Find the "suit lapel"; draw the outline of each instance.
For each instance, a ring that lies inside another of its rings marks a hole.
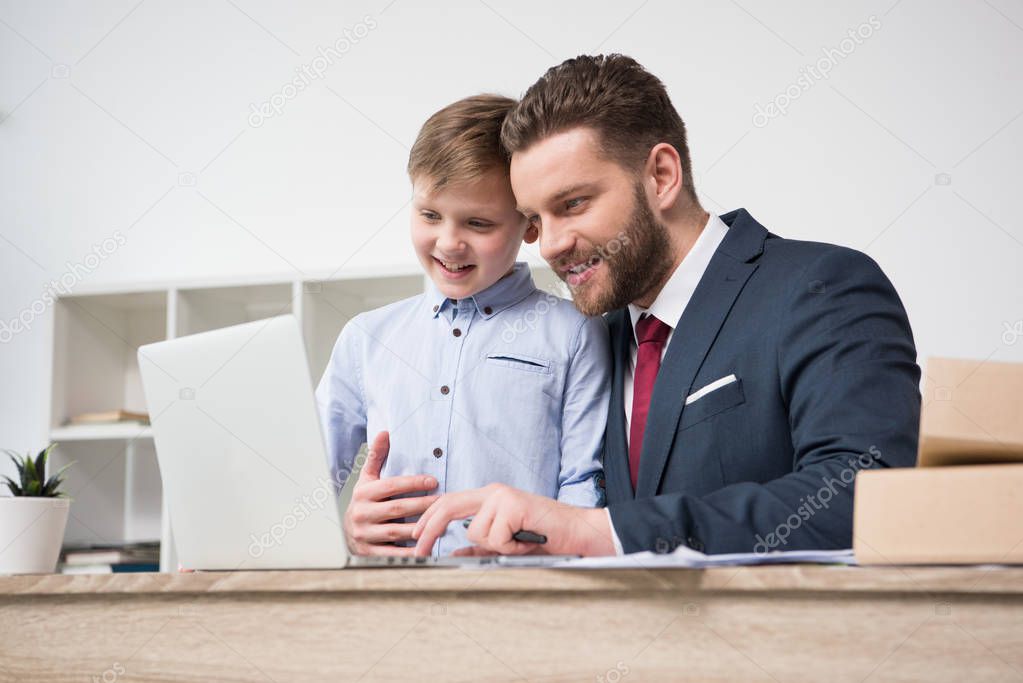
[[[636,494],[637,498],[654,497],[659,486],[686,398],[692,391],[695,378],[733,304],[757,266],[749,262],[761,253],[768,232],[742,209],[721,217],[731,227],[709,264],[676,326],[655,382],[644,436]]]
[[[624,369],[629,361],[631,326],[627,309],[620,309],[608,314],[608,321],[613,361],[610,402],[607,427],[605,434],[604,461],[604,470],[608,503],[611,504],[633,499],[634,495],[628,469],[628,452],[624,406]]]

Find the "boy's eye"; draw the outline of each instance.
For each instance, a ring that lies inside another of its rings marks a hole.
[[[492,226],[492,223],[476,219],[469,219],[468,224],[472,227],[482,229],[488,228]]]
[[[535,214],[526,217],[528,226],[533,227],[540,227],[540,217]]]
[[[430,221],[435,221],[440,219],[440,215],[435,212],[427,210],[424,210],[419,213],[422,217]]]

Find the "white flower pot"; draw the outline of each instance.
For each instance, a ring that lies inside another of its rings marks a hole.
[[[69,514],[70,499],[64,498],[21,497],[0,497],[0,574],[51,573],[55,571]]]

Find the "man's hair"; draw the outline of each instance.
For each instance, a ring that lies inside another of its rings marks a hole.
[[[618,54],[592,56],[582,55],[551,68],[529,88],[519,102],[505,118],[501,133],[502,143],[508,155],[524,150],[540,140],[575,127],[589,127],[597,132],[601,154],[631,171],[639,169],[646,160],[652,147],[659,143],[670,143],[680,155],[684,187],[692,199],[696,198],[684,123],[671,102],[663,83],[632,58]]]
[[[501,126],[507,114],[516,103],[514,99],[492,94],[481,94],[459,100],[439,110],[424,123],[410,152],[407,170],[411,181],[428,180],[433,191],[445,186],[475,181],[483,174],[494,169],[508,169],[508,160],[501,147],[500,136]]]

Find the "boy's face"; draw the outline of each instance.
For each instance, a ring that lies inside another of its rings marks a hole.
[[[411,235],[415,250],[424,269],[441,292],[451,299],[463,299],[485,289],[512,271],[521,242],[533,243],[537,237],[537,229],[528,228],[524,216],[518,212],[507,173],[499,168],[485,173],[474,183],[446,186],[431,192],[429,178],[414,178],[411,224]]]

